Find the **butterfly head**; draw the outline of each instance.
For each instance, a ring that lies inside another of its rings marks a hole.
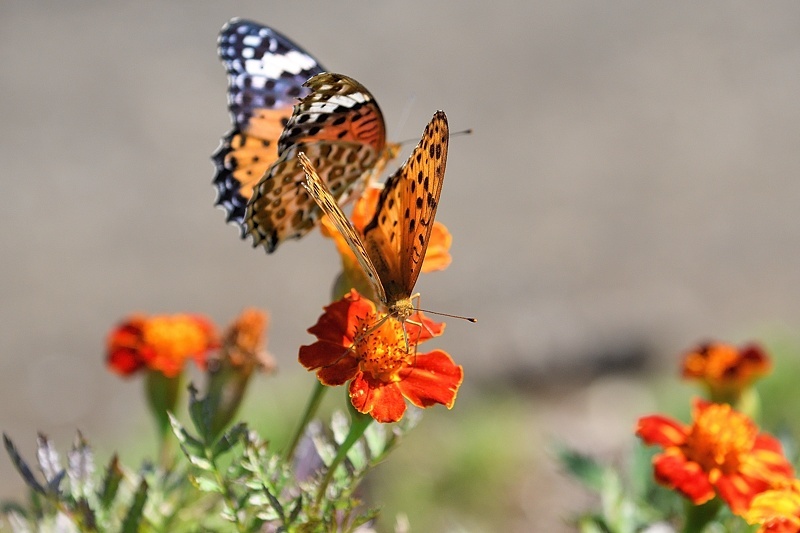
[[[388,304],[388,314],[398,320],[399,322],[404,323],[415,311],[411,298],[403,298]]]

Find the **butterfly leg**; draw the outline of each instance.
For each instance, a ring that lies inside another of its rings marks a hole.
[[[381,327],[391,316],[387,314],[362,332],[357,334],[351,346],[344,351],[334,362],[326,366],[330,366],[337,363],[351,352],[353,352],[358,344],[371,333]]]
[[[410,321],[408,322],[421,328],[418,333],[417,342],[421,334],[421,329],[424,328],[427,333],[434,337],[436,334],[423,322]],[[420,306],[421,308],[421,294],[416,292],[411,298],[412,301],[416,300],[416,306],[414,306],[414,309],[421,313]]]

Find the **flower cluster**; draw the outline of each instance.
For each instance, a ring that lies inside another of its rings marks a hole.
[[[760,430],[751,417],[737,410],[723,399],[735,401],[750,393],[755,380],[768,372],[771,362],[765,351],[753,343],[740,348],[724,343],[713,342],[703,344],[684,355],[681,374],[687,379],[697,380],[704,384],[712,401],[695,399],[691,424],[683,424],[662,415],[645,416],[638,420],[636,433],[645,444],[661,446],[664,451],[653,458],[654,476],[657,482],[680,493],[697,507],[717,498],[750,524],[760,526],[759,533],[800,533],[800,481],[795,479],[793,466],[785,456],[780,442],[773,436]]]

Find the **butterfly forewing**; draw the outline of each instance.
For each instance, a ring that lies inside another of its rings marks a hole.
[[[339,232],[345,239],[372,285],[379,298],[385,302],[386,297],[377,272],[366,250],[358,233],[342,211],[333,195],[325,183],[317,173],[312,163],[306,155],[302,153],[298,157],[306,175],[306,188],[314,200],[329,218]]]
[[[254,245],[262,244],[271,253],[283,240],[302,236],[312,228],[319,214],[319,209],[302,188],[305,177],[296,157],[301,150],[308,155],[321,178],[326,182],[332,196],[337,200],[344,198],[360,183],[375,170],[383,167],[387,158],[393,153],[386,142],[384,121],[380,109],[372,96],[360,83],[346,76],[330,73],[322,73],[310,79],[304,84],[311,92],[296,105],[280,139],[278,160],[256,186],[245,216],[247,232],[253,236]]]
[[[214,182],[218,192],[217,204],[226,210],[228,219],[243,228],[245,207],[252,195],[254,186],[278,157],[278,141],[291,114],[293,105],[298,97],[305,96],[309,90],[301,85],[310,77],[324,71],[323,67],[309,54],[290,40],[273,29],[255,22],[233,18],[221,30],[218,40],[218,54],[228,73],[228,106],[234,127],[222,140],[222,144],[213,156],[216,167]]]
[[[289,123],[283,132],[279,142],[281,152],[289,146],[303,142],[344,142],[353,141],[369,146],[374,152],[376,158],[382,153],[386,144],[385,124],[381,111],[373,97],[366,88],[357,81],[344,75],[331,73],[322,73],[308,80],[305,85],[310,90],[310,94],[297,104]]]
[[[410,298],[419,275],[428,245],[441,192],[445,171],[449,137],[447,118],[444,112],[438,111],[426,127],[420,142],[406,162],[388,179],[379,199],[376,213],[364,230],[364,245],[382,283],[386,297],[385,302],[391,307],[394,302]]]

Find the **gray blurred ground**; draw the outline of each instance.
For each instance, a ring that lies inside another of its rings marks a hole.
[[[248,247],[213,207],[211,152],[230,125],[225,106],[225,74],[215,55],[216,32],[228,18],[239,15],[271,24],[311,51],[330,69],[356,77],[378,97],[393,140],[417,137],[435,109],[445,109],[453,129],[474,128],[475,135],[453,139],[439,217],[454,233],[453,264],[448,271],[424,276],[418,285],[426,308],[480,317],[477,326],[451,321],[441,345],[465,365],[468,381],[522,373],[558,377],[588,358],[648,355],[665,362],[700,338],[717,337],[735,340],[758,331],[792,331],[800,321],[800,216],[800,6],[795,2],[612,2],[418,2],[371,2],[3,2],[0,7],[0,151],[2,182],[0,221],[0,426],[19,441],[32,440],[36,428],[66,440],[78,426],[91,435],[142,416],[139,385],[110,377],[101,365],[105,331],[128,312],[203,312],[223,324],[247,304],[268,308],[274,313],[270,346],[287,374],[296,373],[296,351],[326,300],[338,264],[332,245],[316,235],[284,245],[273,257]],[[0,479],[10,476],[9,462],[0,460]],[[19,484],[3,484],[4,494],[19,490]]]

